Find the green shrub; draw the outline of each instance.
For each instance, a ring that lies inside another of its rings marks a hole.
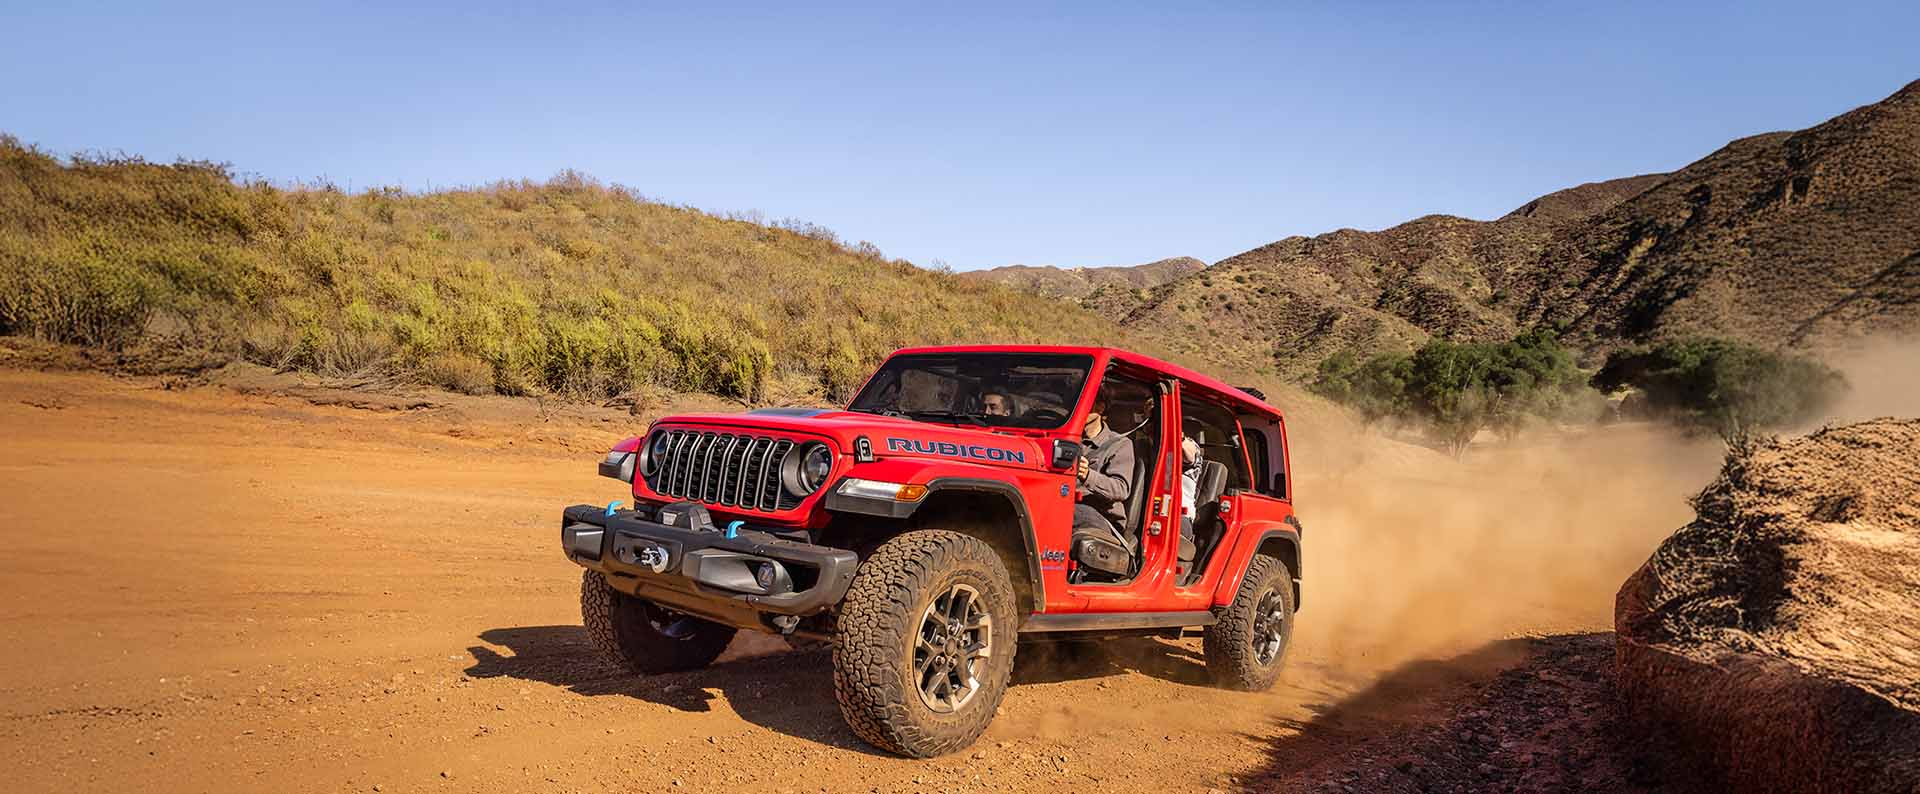
[[[1411,362],[1409,356],[1392,354],[1376,355],[1362,361],[1349,351],[1343,351],[1323,361],[1310,390],[1334,401],[1352,407],[1368,425],[1387,418],[1408,415],[1411,407],[1407,404],[1406,381]]]
[[[0,269],[0,332],[30,334],[54,341],[109,348],[120,348],[142,333],[155,308],[156,280],[133,263],[102,256],[84,246],[36,250],[33,244],[15,240],[0,241],[0,257],[8,264]]]
[[[1712,338],[1688,338],[1664,342],[1655,346],[1618,351],[1610,355],[1591,383],[1605,393],[1630,388],[1641,391],[1652,414],[1692,429],[1715,433],[1732,445],[1755,433],[1787,428],[1814,420],[1848,388],[1842,375],[1809,357],[1766,350],[1731,340]]]
[[[1586,388],[1584,375],[1550,329],[1534,329],[1503,343],[1461,343],[1440,339],[1431,340],[1411,354],[1380,354],[1363,361],[1344,351],[1322,362],[1311,390],[1354,409],[1367,424],[1387,418],[1422,422],[1448,451],[1458,457],[1481,430],[1491,428],[1511,437],[1533,420],[1592,419],[1597,413],[1598,396]]]
[[[420,367],[421,375],[427,382],[447,390],[476,395],[492,393],[495,378],[492,365],[482,359],[462,353],[443,353],[434,355],[423,361]]]

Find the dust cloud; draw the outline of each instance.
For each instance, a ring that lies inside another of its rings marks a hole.
[[[1878,338],[1849,351],[1832,356],[1827,363],[1840,371],[1848,381],[1849,389],[1822,423],[1837,424],[1883,417],[1920,417],[1920,339]]]
[[[1301,478],[1297,505],[1305,528],[1304,591],[1294,651],[1336,675],[1367,677],[1407,661],[1449,657],[1499,639],[1535,632],[1595,631],[1610,628],[1614,592],[1661,539],[1692,516],[1686,499],[1712,477],[1723,454],[1717,440],[1678,437],[1663,429],[1639,425],[1601,428],[1574,434],[1543,434],[1474,450],[1462,461],[1358,431],[1316,442],[1333,444],[1332,470],[1317,471],[1313,444],[1298,444],[1295,466]]]
[[[1302,608],[1294,637],[1293,660],[1325,668],[1329,675],[1364,680],[1408,661],[1449,658],[1500,639],[1528,634],[1611,630],[1615,592],[1666,536],[1695,517],[1687,500],[1713,479],[1724,456],[1723,444],[1711,436],[1688,436],[1661,425],[1635,423],[1536,433],[1511,442],[1484,441],[1459,461],[1419,445],[1393,440],[1325,412],[1316,412],[1313,423],[1294,426],[1293,461],[1299,485],[1296,506],[1305,528]],[[1920,342],[1880,340],[1829,361],[1847,377],[1852,388],[1818,425],[1883,416],[1920,416]]]

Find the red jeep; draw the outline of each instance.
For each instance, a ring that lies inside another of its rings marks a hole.
[[[667,417],[611,450],[599,472],[632,484],[633,509],[581,505],[566,509],[560,539],[568,558],[585,568],[581,599],[584,622],[595,644],[636,673],[702,668],[716,658],[739,628],[831,640],[835,687],[843,716],[862,739],[899,754],[927,757],[963,749],[985,729],[1004,695],[1019,641],[1203,631],[1206,665],[1219,684],[1250,690],[1267,689],[1278,676],[1299,599],[1300,525],[1292,515],[1283,414],[1253,393],[1175,365],[1113,348],[961,346],[899,350],[880,367],[846,409],[776,409]],[[1111,526],[1076,530],[1075,502],[1092,499],[1081,474],[1083,456],[1125,467],[1118,445],[1130,445],[1132,470],[1102,474],[1108,494],[1116,477],[1125,483],[1123,498],[1102,497]],[[1097,446],[1082,435],[1103,422]]]

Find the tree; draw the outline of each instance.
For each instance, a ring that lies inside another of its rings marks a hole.
[[[1310,385],[1312,391],[1354,409],[1365,424],[1372,425],[1384,418],[1402,416],[1408,413],[1405,384],[1408,359],[1405,355],[1383,354],[1372,356],[1363,361],[1350,352],[1344,351],[1322,361],[1317,379]]]
[[[1552,329],[1541,327],[1524,332],[1494,349],[1494,369],[1489,378],[1499,396],[1489,419],[1490,425],[1511,440],[1533,419],[1590,421],[1600,415],[1602,399],[1588,387],[1586,373],[1580,370],[1571,352],[1559,344],[1556,333]]]
[[[1462,343],[1433,338],[1412,354],[1380,354],[1362,361],[1348,351],[1323,360],[1312,388],[1317,393],[1352,407],[1369,423],[1388,417],[1421,420],[1452,455],[1461,456],[1481,429],[1494,428],[1511,439],[1532,419],[1592,418],[1598,398],[1586,385],[1587,378],[1550,328],[1531,329],[1503,343]]]
[[[1606,393],[1631,388],[1644,393],[1649,412],[1689,428],[1715,433],[1732,446],[1755,432],[1781,429],[1813,420],[1847,389],[1843,376],[1812,358],[1788,353],[1770,351],[1728,339],[1696,337],[1668,341],[1652,347],[1615,351],[1592,379],[1592,386]]]
[[[1501,398],[1492,378],[1497,362],[1493,347],[1485,344],[1464,344],[1437,339],[1428,342],[1413,354],[1408,372],[1407,386],[1408,402],[1415,412],[1427,421],[1438,438],[1453,457],[1460,457],[1479,431],[1488,425]]]

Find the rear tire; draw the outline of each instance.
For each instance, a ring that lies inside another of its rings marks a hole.
[[[957,751],[972,744],[992,720],[1005,693],[1015,654],[1018,614],[1010,580],[994,548],[976,538],[942,529],[910,532],[887,541],[861,564],[840,609],[833,649],[835,690],[843,717],[858,736],[880,749],[922,759]]]
[[[611,659],[636,674],[656,674],[704,668],[723,652],[736,633],[736,629],[672,611],[613,589],[599,571],[583,571],[581,602],[583,623],[593,644]]]
[[[1232,603],[1216,610],[1217,622],[1206,629],[1203,644],[1205,661],[1210,675],[1218,686],[1245,691],[1264,691],[1274,684],[1282,669],[1293,623],[1293,575],[1283,560],[1256,554],[1250,561],[1244,577]]]

